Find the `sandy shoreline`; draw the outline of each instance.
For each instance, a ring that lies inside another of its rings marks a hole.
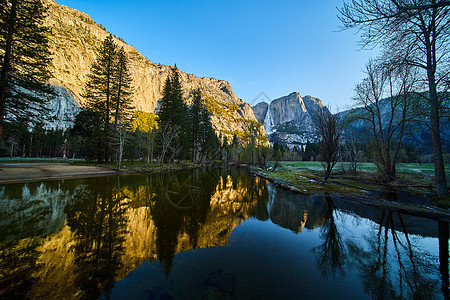
[[[55,180],[79,177],[102,176],[116,174],[114,170],[108,168],[95,166],[78,166],[65,163],[18,163],[16,164],[12,163],[0,164],[0,184],[4,184],[35,181],[46,180]]]

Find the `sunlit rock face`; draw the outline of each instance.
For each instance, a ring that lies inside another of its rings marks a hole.
[[[304,145],[309,141],[314,142],[318,140],[315,131],[314,118],[313,116],[316,109],[324,107],[321,100],[310,96],[301,97],[299,93],[294,92],[286,96],[273,100],[270,104],[266,103],[260,103],[252,107],[258,121],[263,124],[268,135],[270,142],[277,142],[290,148],[297,146]]]
[[[96,23],[86,14],[65,6],[57,4],[54,0],[44,0],[49,9],[46,25],[51,29],[50,42],[53,59],[51,69],[53,76],[51,83],[62,93],[50,104],[54,114],[62,117],[58,122],[50,126],[68,127],[77,110],[71,105],[83,106],[85,101],[81,95],[91,66],[96,57],[96,50],[109,34],[104,27]],[[256,119],[249,104],[238,98],[227,81],[213,78],[199,77],[179,71],[183,94],[189,104],[193,89],[201,88],[208,107],[212,114],[212,122],[216,132],[221,132],[231,138],[233,134],[247,132],[248,124],[256,123]],[[163,86],[167,76],[173,72],[174,67],[154,63],[145,57],[133,47],[125,43],[122,39],[114,37],[114,40],[119,47],[124,47],[130,62],[130,72],[133,79],[134,92],[133,103],[135,109],[154,113],[162,96]],[[260,126],[260,135],[265,139],[264,127]]]

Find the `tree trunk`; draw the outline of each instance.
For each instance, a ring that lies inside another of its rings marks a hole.
[[[120,66],[119,77],[118,91],[117,98],[116,108],[115,117],[115,128],[117,128],[118,117],[119,113],[121,91],[122,85],[122,81],[123,67],[122,65]]]
[[[112,66],[112,58],[113,54],[111,50],[109,48],[108,66],[106,82],[106,116],[105,125],[106,145],[105,158],[105,162],[109,162],[110,147],[109,143],[110,123],[110,111],[111,91],[110,84],[111,86]]]
[[[63,152],[63,159],[66,159],[67,157],[67,138],[65,138]]]
[[[6,102],[6,98],[8,90],[8,84],[10,68],[14,29],[15,29],[16,18],[17,4],[17,0],[12,0],[8,29],[3,63],[0,78],[0,142],[2,141],[3,135],[3,127],[5,114]]]
[[[429,89],[430,113],[430,124],[432,141],[433,159],[435,174],[436,192],[438,197],[440,197],[448,192],[447,188],[444,163],[443,158],[441,140],[440,135],[439,104],[437,92],[436,78],[435,77],[437,64],[436,49],[436,19],[435,21],[436,8],[433,8],[433,21],[430,32],[425,32],[424,36],[426,43],[427,74]]]
[[[433,159],[434,166],[435,172],[436,192],[438,197],[440,197],[448,192],[447,187],[442,149],[440,133],[439,107],[439,103],[437,94],[435,78],[433,70],[428,69],[429,95],[430,107],[431,111],[430,118],[430,124],[432,141]]]
[[[32,157],[32,153],[33,141],[33,132],[31,132],[30,140],[29,149],[29,157]]]
[[[325,184],[329,178],[331,173],[331,169],[332,170],[330,162],[329,163],[328,161],[327,166],[325,173],[324,178],[322,182],[322,184]]]
[[[125,143],[125,136],[126,134],[125,129],[120,128],[119,131],[119,148],[117,160],[117,173],[118,171],[119,173],[122,160],[124,143]],[[123,129],[123,133],[122,131]]]

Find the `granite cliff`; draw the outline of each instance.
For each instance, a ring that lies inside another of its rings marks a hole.
[[[270,142],[277,142],[292,148],[296,146],[305,145],[308,141],[313,142],[317,141],[313,116],[315,109],[324,107],[320,99],[309,96],[302,97],[299,93],[294,92],[288,95],[271,101],[270,103],[262,102],[252,107],[255,115],[258,121],[263,124],[268,135]]]
[[[66,6],[60,5],[53,0],[44,0],[49,9],[46,24],[51,29],[50,42],[53,59],[51,69],[53,76],[51,83],[57,90],[57,97],[51,103],[52,113],[56,120],[51,126],[53,127],[66,128],[70,126],[73,119],[85,102],[81,95],[90,67],[96,57],[96,50],[109,33],[103,26],[96,23],[86,14]],[[212,113],[212,123],[217,133],[221,132],[230,137],[234,134],[241,135],[247,133],[249,126],[258,126],[261,136],[265,139],[264,127],[258,124],[250,105],[235,95],[229,83],[223,80],[204,77],[199,77],[179,71],[185,99],[188,103],[192,91],[198,87],[202,88],[208,107]],[[154,112],[162,95],[162,91],[165,79],[172,71],[174,67],[153,63],[134,48],[126,43],[120,38],[114,37],[114,40],[119,47],[124,47],[130,62],[130,69],[135,90],[133,103],[137,110],[148,112]]]

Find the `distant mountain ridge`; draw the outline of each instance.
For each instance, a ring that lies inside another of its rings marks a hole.
[[[297,91],[290,94],[271,101],[270,103],[262,102],[252,107],[257,120],[264,125],[266,132],[271,143],[277,142],[290,148],[306,145],[307,141],[312,142],[316,142],[317,138],[314,121],[314,111],[324,107],[320,99],[309,96],[302,97]]]
[[[272,144],[276,142],[290,148],[303,146],[308,142],[317,142],[318,138],[316,132],[314,115],[314,111],[318,108],[324,107],[320,99],[309,96],[302,97],[299,93],[295,92],[271,101],[270,103],[262,102],[252,107],[255,115],[258,121],[263,124],[268,135],[269,140]],[[431,136],[428,128],[426,116],[421,119],[409,124],[404,133],[404,143],[411,146],[421,154],[431,154]],[[368,125],[362,120],[355,120],[344,129],[343,134],[343,140],[355,139],[360,142],[365,142],[373,138]],[[446,117],[441,119],[441,134],[443,150],[448,153],[450,150],[450,119]],[[337,113],[340,119],[344,120],[349,118],[350,114],[358,113],[361,108],[354,108]],[[386,102],[382,115],[382,122],[387,124],[389,120],[389,107]]]
[[[412,121],[408,122],[403,134],[403,144],[410,146],[420,154],[432,154],[432,144],[430,130],[427,124],[429,123],[429,118],[425,115],[420,115]],[[360,142],[365,142],[373,139],[369,124],[365,120],[358,119],[347,125],[344,129],[344,140],[354,139]],[[450,150],[450,119],[447,117],[441,117],[440,123],[441,141],[444,153],[448,153]],[[384,128],[387,128],[391,112],[388,99],[384,99],[380,101],[381,103],[381,121]],[[338,113],[340,120],[348,119],[346,120],[355,119],[352,116],[358,115],[362,113],[363,108],[358,107],[347,110]],[[400,110],[395,115],[400,116]],[[399,128],[394,134],[398,134]]]
[[[48,15],[46,19],[46,25],[52,30],[49,37],[52,54],[53,52],[51,69],[53,76],[51,83],[56,89],[58,94],[56,98],[51,104],[52,114],[55,119],[51,125],[55,127],[66,128],[72,124],[74,118],[85,102],[81,96],[90,67],[96,58],[96,51],[102,42],[109,34],[103,26],[96,23],[86,14],[58,3],[53,0],[43,0],[48,7]],[[229,83],[223,80],[204,77],[199,77],[179,71],[182,86],[185,99],[189,102],[192,91],[198,87],[202,89],[208,107],[212,113],[212,123],[217,133],[221,132],[231,138],[233,134],[239,135],[248,133],[249,124],[253,124],[257,122],[250,105],[235,95]],[[114,37],[115,43],[120,47],[124,47],[130,62],[130,70],[135,90],[133,105],[139,110],[147,112],[154,112],[162,95],[163,86],[167,76],[173,71],[174,67],[153,63],[131,46],[125,43],[122,39]],[[264,128],[260,125],[260,135],[265,138]]]

